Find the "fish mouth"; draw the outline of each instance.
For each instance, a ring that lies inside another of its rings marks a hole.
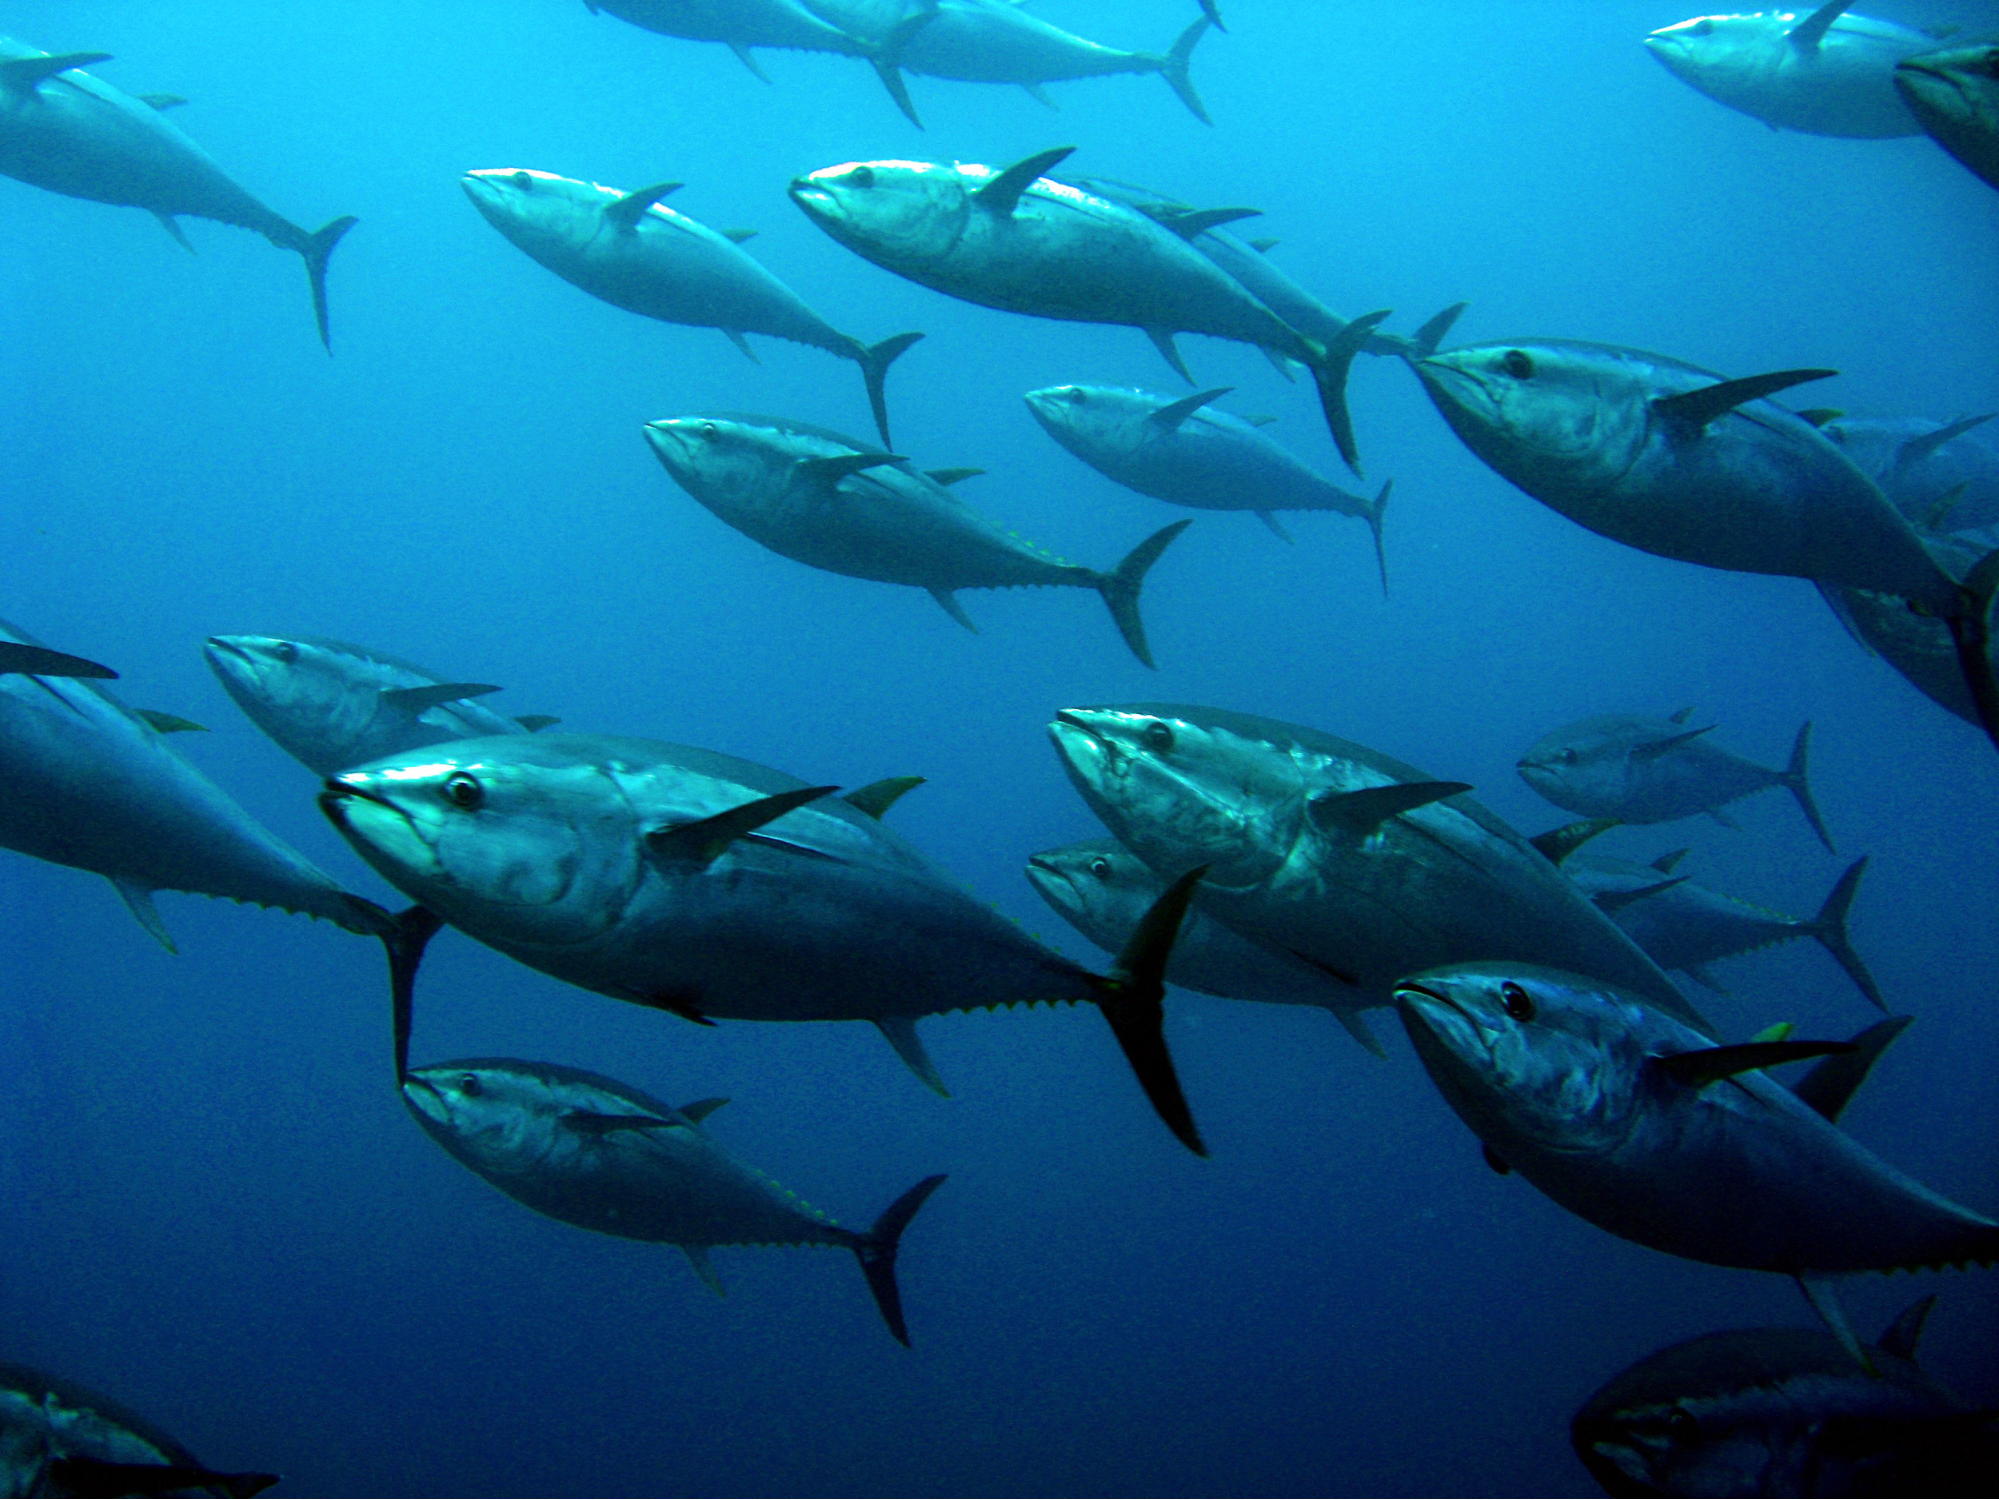
[[[1073,900],[1076,890],[1075,882],[1068,873],[1042,855],[1029,856],[1024,874],[1029,882],[1052,906],[1065,907],[1070,903],[1060,898],[1067,897]]]
[[[421,836],[414,821],[400,807],[353,782],[336,779],[328,781],[316,800],[322,811],[353,847],[379,869],[385,864],[398,873],[417,877],[436,873],[437,854]]]
[[[1478,374],[1455,362],[1455,353],[1429,356],[1412,362],[1414,370],[1434,401],[1467,409],[1478,403],[1490,408],[1497,405],[1489,388]]]
[[[449,1124],[449,1110],[440,1092],[425,1078],[413,1074],[404,1076],[400,1086],[407,1107],[424,1118],[439,1125]]]
[[[1471,1012],[1445,992],[1415,981],[1403,981],[1394,986],[1393,999],[1406,1024],[1413,1030],[1418,1026],[1439,1044],[1452,1051],[1466,1051],[1473,1042],[1486,1049],[1489,1029]]]
[[[802,210],[816,219],[831,217],[837,207],[837,199],[833,193],[808,178],[795,178],[789,186],[788,195]]]
[[[225,654],[248,664],[252,659],[249,653],[237,642],[237,638],[225,636],[211,636],[206,639],[204,650],[212,658],[218,654]]]

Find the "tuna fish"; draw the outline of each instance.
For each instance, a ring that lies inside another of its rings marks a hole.
[[[1882,658],[1910,684],[1940,706],[1974,726],[1980,725],[1979,709],[1965,681],[1949,628],[1940,620],[1911,610],[1904,600],[1892,595],[1822,583],[1819,590],[1831,609],[1861,645]],[[1956,577],[1968,577],[1984,550],[1968,539],[1933,534],[1928,540],[1932,554]]]
[[[1479,1137],[1493,1166],[1517,1171],[1561,1206],[1612,1234],[1691,1260],[1795,1276],[1850,1353],[1865,1359],[1835,1303],[1828,1277],[1859,1272],[1942,1267],[1999,1261],[1999,1224],[1943,1198],[1871,1155],[1832,1123],[1860,1079],[1846,1065],[1899,1023],[1883,1022],[1853,1043],[1760,1040],[1721,1047],[1630,992],[1592,979],[1527,965],[1471,962],[1411,976],[1398,983],[1395,998],[1417,1053],[1450,1106]],[[1828,1092],[1808,1077],[1794,1094],[1760,1070],[1812,1056],[1827,1056],[1840,1081]]]
[[[1616,1375],[1591,1397],[1571,1423],[1575,1452],[1608,1494],[1615,1496],[1845,1496],[1984,1495],[1999,1489],[1999,1428],[1991,1412],[1974,1409],[1914,1363],[1922,1328],[1936,1297],[1932,1293],[1910,1304],[1865,1351],[1875,1373],[1859,1368],[1834,1337],[1812,1328],[1756,1328],[1705,1335],[1654,1353]]]
[[[1832,0],[1807,14],[1780,12],[1701,17],[1657,30],[1645,39],[1646,48],[1677,77],[1707,97],[1777,128],[1830,136],[1877,138],[1917,134],[1919,126],[1893,87],[1896,65],[1904,58],[1936,47],[1933,36],[1894,23],[1848,13],[1853,0]]]
[[[1999,189],[1999,44],[1986,44],[1929,52],[1898,62],[1893,81],[1903,103],[1938,144],[1986,183]]]
[[[1326,1008],[1365,1049],[1385,1058],[1386,1052],[1361,1019],[1353,989],[1292,955],[1261,948],[1196,909],[1185,918],[1164,977],[1169,983],[1227,999]],[[1114,954],[1167,887],[1139,858],[1111,839],[1088,841],[1030,856],[1026,878],[1051,906],[1089,940]]]
[[[1946,423],[1922,418],[1878,419],[1849,418],[1842,414],[1807,412],[1805,418],[1826,417],[1816,425],[1859,467],[1918,530],[1969,530],[1999,524],[1999,455],[1976,430],[1999,414],[1987,413]]]
[[[1194,47],[1214,22],[1207,16],[1196,18],[1165,53],[1127,51],[1093,42],[1035,17],[1012,0],[808,0],[813,9],[848,33],[871,40],[883,70],[902,69],[916,74],[966,82],[1016,84],[1050,106],[1041,84],[1122,74],[1158,74],[1189,110],[1203,123],[1213,124],[1192,83],[1189,66]],[[920,126],[912,108],[905,111]]]
[[[445,921],[519,962],[580,987],[696,1020],[873,1020],[919,1080],[944,1091],[914,1029],[918,1017],[944,1011],[1057,1000],[1098,1003],[1161,1116],[1191,1149],[1202,1150],[1164,1043],[1161,977],[1192,881],[1181,881],[1149,913],[1109,976],[1093,974],[1028,937],[883,826],[877,813],[907,781],[864,788],[844,800],[775,770],[714,752],[646,740],[554,732],[441,745],[343,773],[327,784],[321,807],[367,862]],[[399,1059],[409,1033],[406,1007],[398,1011]]]
[[[1121,485],[1168,502],[1196,508],[1254,512],[1280,539],[1291,540],[1273,512],[1284,510],[1332,511],[1366,520],[1373,535],[1384,592],[1388,582],[1380,525],[1393,481],[1385,483],[1372,501],[1339,489],[1259,431],[1256,425],[1211,406],[1229,387],[1178,399],[1140,389],[1071,385],[1029,392],[1025,398],[1030,411],[1048,434],[1079,459]]]
[[[1256,944],[1313,966],[1348,989],[1350,1010],[1388,1001],[1398,978],[1419,968],[1502,952],[1611,972],[1692,1028],[1706,1025],[1665,974],[1539,850],[1469,797],[1465,783],[1440,781],[1388,756],[1318,731],[1245,714],[1185,705],[1135,704],[1062,711],[1048,729],[1073,783],[1113,835],[1164,880],[1196,866],[1209,872],[1196,890],[1196,908]]]
[[[172,952],[174,946],[152,900],[159,889],[198,893],[324,918],[350,931],[380,937],[394,954],[402,938],[395,919],[367,899],[353,896],[250,818],[236,803],[173,750],[165,735],[89,678],[0,674],[0,776],[9,792],[0,802],[0,846],[107,877],[143,927]],[[24,633],[0,621],[0,642],[36,646]]]
[[[1186,241],[1199,227],[1189,220],[1170,230],[1137,211],[1044,176],[1074,151],[1065,146],[1036,154],[1002,170],[979,164],[914,161],[851,162],[822,169],[792,182],[791,197],[829,235],[869,261],[916,283],[981,306],[1059,320],[1130,326],[1146,331],[1174,371],[1192,381],[1173,341],[1175,332],[1193,332],[1248,343],[1312,368],[1329,427],[1349,466],[1359,462],[1344,390],[1351,361],[1387,312],[1354,319],[1330,344],[1309,339],[1285,323]]]
[[[919,471],[906,459],[834,432],[782,419],[721,414],[659,420],[646,427],[647,442],[675,482],[717,517],[778,554],[834,573],[927,589],[954,621],[977,632],[955,595],[958,589],[1070,585],[1098,591],[1130,650],[1149,668],[1154,665],[1138,608],[1146,572],[1190,521],[1175,522],[1141,543],[1113,570],[1102,572],[1065,561],[1006,531],[962,500],[949,485],[980,471]]]
[[[906,332],[870,346],[832,327],[735,242],[746,234],[721,234],[657,201],[681,184],[662,183],[628,192],[530,169],[472,170],[460,182],[479,213],[519,249],[568,282],[614,306],[665,322],[720,330],[754,360],[744,336],[753,332],[815,347],[858,364],[883,443],[890,442],[884,384],[890,364],[924,335]]]
[[[1592,818],[1612,818],[1624,823],[1651,824],[1706,814],[1728,825],[1721,808],[1746,796],[1780,785],[1791,792],[1812,828],[1830,852],[1835,847],[1813,800],[1807,776],[1811,723],[1800,726],[1787,767],[1779,771],[1744,759],[1706,739],[1716,725],[1688,729],[1691,708],[1666,718],[1624,714],[1598,716],[1566,725],[1537,740],[1517,764],[1527,785],[1559,807]]]
[[[277,1474],[222,1473],[207,1468],[171,1436],[121,1405],[84,1388],[20,1365],[0,1363],[0,1495],[47,1497],[210,1495],[251,1497],[279,1482]]]
[[[474,737],[527,732],[530,723],[546,728],[546,715],[514,720],[486,708],[475,699],[500,690],[489,684],[450,681],[389,654],[330,639],[239,635],[210,637],[203,651],[210,667],[239,707],[285,751],[322,777],[355,765],[433,744]]]
[[[717,1245],[838,1246],[856,1255],[888,1330],[904,1345],[910,1344],[895,1271],[901,1237],[912,1217],[946,1178],[926,1177],[895,1201],[868,1232],[847,1229],[721,1148],[702,1124],[726,1099],[705,1099],[677,1109],[607,1077],[553,1064],[504,1059],[472,1059],[412,1070],[401,1079],[403,1098],[418,1122],[452,1157],[512,1199],[564,1223],[621,1238],[678,1245],[701,1280],[719,1295],[723,1289],[708,1256]]]
[[[1876,485],[1809,422],[1766,399],[1780,390],[1834,373],[1802,369],[1731,381],[1677,360],[1612,346],[1545,340],[1461,348],[1418,360],[1414,366],[1439,411],[1476,455],[1525,492],[1594,532],[1655,554],[1715,568],[1793,576],[1895,594],[1948,622],[1963,673],[1988,734],[1999,747],[1999,693],[1988,652],[1989,620],[1999,561],[1975,569],[1964,584],[1947,572]]]
[[[1888,1007],[1873,977],[1850,940],[1846,920],[1868,861],[1864,856],[1847,868],[1813,918],[1797,918],[1745,901],[1674,873],[1685,849],[1646,863],[1590,854],[1575,855],[1563,862],[1564,871],[1664,969],[1685,972],[1711,988],[1721,988],[1706,966],[1725,958],[1808,937],[1820,943],[1873,1005],[1885,1012]]]
[[[183,101],[171,96],[131,97],[81,69],[110,59],[106,53],[52,55],[0,36],[0,173],[69,196],[150,211],[182,247],[193,250],[176,219],[184,214],[256,231],[277,247],[298,253],[305,262],[319,334],[330,351],[325,278],[328,259],[338,241],[358,221],[342,216],[311,233],[282,218],[232,180],[192,139],[165,117],[164,110]]]

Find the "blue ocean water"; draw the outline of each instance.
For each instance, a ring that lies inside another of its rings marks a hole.
[[[1067,953],[1101,963],[1020,878],[1028,853],[1099,832],[1045,741],[1055,709],[1143,698],[1217,704],[1318,726],[1458,780],[1527,832],[1563,822],[1512,770],[1526,744],[1586,713],[1697,708],[1735,748],[1778,765],[1800,720],[1815,721],[1813,786],[1843,853],[1872,855],[1854,935],[1894,1006],[1918,1017],[1845,1118],[1868,1146],[1960,1202],[1999,1210],[1999,861],[1991,748],[1853,645],[1806,583],[1701,571],[1595,538],[1510,488],[1463,449],[1398,362],[1362,360],[1351,397],[1370,476],[1394,476],[1385,603],[1362,525],[1301,514],[1288,548],[1248,517],[1204,513],[1150,575],[1144,606],[1159,672],[1139,667],[1083,590],[965,594],[974,637],[921,594],[803,569],[726,528],[672,485],[639,438],[643,421],[712,407],[775,412],[866,434],[868,411],[850,366],[767,339],[748,363],[717,334],[636,319],[559,282],[491,232],[456,186],[469,167],[527,166],[624,186],[684,179],[674,205],[712,225],[759,229],[749,249],[837,326],[867,340],[926,330],[888,382],[898,447],[927,466],[982,466],[964,493],[1028,537],[1099,567],[1181,512],[1113,487],[1045,439],[1020,394],[1071,380],[1180,389],[1137,331],[1026,320],[946,300],[848,255],[785,200],[791,176],[853,158],[1006,161],[1072,143],[1071,171],[1134,179],[1198,204],[1259,206],[1278,263],[1344,315],[1393,306],[1400,330],[1463,298],[1459,340],[1554,334],[1657,349],[1733,374],[1815,365],[1843,370],[1799,403],[1942,418],[1999,408],[1999,198],[1923,138],[1853,142],[1772,132],[1687,90],[1637,44],[1680,12],[1656,3],[1231,0],[1192,68],[1217,125],[1201,126],[1154,77],[1057,84],[1058,114],[1015,90],[913,79],[920,133],[854,60],[766,53],[767,87],[721,48],[651,36],[569,0],[9,1],[0,29],[51,51],[108,51],[107,81],[189,96],[175,119],[266,203],[303,225],[359,214],[331,269],[332,360],[317,345],[297,264],[249,233],[191,221],[192,258],[141,214],[0,184],[0,611],[55,647],[114,663],[124,700],[210,725],[178,746],[270,827],[359,891],[392,901],[315,810],[315,781],[242,718],[200,660],[210,633],[316,633],[362,641],[507,690],[496,707],[726,750],[829,784],[926,775],[895,824],[969,887]],[[918,1177],[951,1174],[907,1235],[900,1270],[915,1348],[890,1341],[846,1255],[722,1250],[718,1301],[669,1249],[596,1237],[535,1216],[461,1170],[415,1128],[393,1089],[379,949],[322,924],[180,895],[159,899],[181,955],[161,952],[96,876],[0,855],[0,1352],[115,1393],[220,1467],[281,1470],[288,1494],[1593,1493],[1565,1438],[1569,1414],[1610,1373],[1658,1346],[1714,1329],[1811,1320],[1789,1283],[1677,1261],[1611,1238],[1487,1167],[1389,1022],[1390,1062],[1368,1058],[1319,1013],[1174,994],[1167,1033],[1214,1159],[1194,1160],[1159,1127],[1099,1017],[1078,1008],[932,1017],[921,1028],[955,1098],[930,1095],[864,1024],[695,1026],[565,987],[447,932],[423,973],[414,1059],[504,1054],[592,1067],[672,1100],[728,1094],[717,1138],[847,1223],[862,1225]],[[1639,858],[1693,843],[1703,880],[1808,913],[1842,868],[1775,792],[1741,804],[1739,833],[1702,823],[1620,831],[1605,843]],[[1869,1332],[1920,1290],[1941,1292],[1925,1363],[1975,1401],[1999,1399],[1999,1285],[1977,1273],[1854,1281],[1847,1301]],[[1730,995],[1700,1000],[1733,1036],[1781,1019],[1844,1036],[1872,1015],[1828,958],[1800,945],[1729,962]],[[1184,338],[1196,378],[1337,478],[1314,398],[1244,346]],[[1107,42],[1162,49],[1196,11],[1189,0],[1040,0],[1038,14]],[[1871,12],[1913,24],[1993,25],[1991,4],[1877,0]]]

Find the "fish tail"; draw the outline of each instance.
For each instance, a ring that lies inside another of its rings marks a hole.
[[[904,16],[872,52],[868,59],[893,101],[908,120],[920,130],[925,128],[910,96],[901,69],[903,55],[911,39],[940,14],[939,0],[918,0],[916,7]]]
[[[1215,23],[1209,15],[1204,14],[1191,23],[1180,35],[1167,53],[1154,59],[1157,70],[1181,101],[1199,121],[1212,126],[1213,122],[1195,88],[1190,73],[1191,56],[1197,43]]]
[[[1999,593],[1999,548],[1983,556],[1965,577],[1961,586],[1963,595],[1960,610],[1946,617],[1962,671],[1978,714],[1979,722],[1995,745],[1999,749],[1999,682],[1995,682],[1990,652],[1991,621],[1995,593]]]
[[[1185,873],[1162,893],[1141,918],[1108,976],[1099,978],[1097,1002],[1147,1096],[1164,1123],[1189,1150],[1204,1158],[1208,1153],[1185,1098],[1163,1031],[1164,973],[1196,885],[1207,872],[1204,865]]]
[[[399,1083],[406,1076],[409,1041],[413,1023],[413,1002],[415,977],[428,943],[445,923],[443,919],[420,905],[392,914],[367,899],[350,895],[347,899],[361,916],[364,930],[379,938],[386,950],[390,971],[396,1075]]]
[[[330,354],[330,337],[327,306],[326,277],[327,265],[333,250],[342,237],[359,221],[354,216],[343,216],[308,234],[301,231],[299,242],[291,246],[304,260],[309,282],[317,326],[323,344]]]
[[[1871,1003],[1885,1014],[1888,1010],[1885,1000],[1866,964],[1851,944],[1847,926],[1847,918],[1861,878],[1868,864],[1868,856],[1857,860],[1843,873],[1807,930],[1831,955]]]
[[[947,1180],[942,1174],[925,1178],[900,1196],[878,1219],[868,1234],[856,1236],[852,1246],[882,1317],[892,1335],[906,1347],[910,1342],[895,1271],[901,1237],[910,1221],[936,1189]]]
[[[1135,547],[1111,573],[1091,575],[1123,639],[1139,660],[1149,668],[1155,668],[1139,609],[1140,595],[1146,574],[1171,542],[1191,524],[1191,520],[1183,520],[1166,526]]]
[[[1808,780],[1808,757],[1812,723],[1808,720],[1799,729],[1787,769],[1779,779],[1792,792],[1808,822],[1829,852],[1836,852],[1835,846],[1816,806]]]
[[[1371,529],[1384,598],[1389,596],[1388,572],[1386,564],[1382,525],[1385,509],[1395,481],[1391,479],[1384,482],[1377,495],[1364,515]]]
[[[903,353],[926,336],[920,332],[909,332],[890,337],[870,346],[855,342],[854,357],[862,370],[870,404],[883,444],[892,448],[886,403],[885,382],[889,368]]]
[[[1369,342],[1375,328],[1391,314],[1383,309],[1349,322],[1333,340],[1318,351],[1310,361],[1327,425],[1344,460],[1354,473],[1360,474],[1358,453],[1346,397],[1346,384],[1354,357]]]

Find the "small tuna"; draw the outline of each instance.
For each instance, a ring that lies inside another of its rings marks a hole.
[[[553,720],[537,715],[524,722],[498,714],[474,700],[500,690],[489,684],[451,681],[386,653],[322,637],[211,636],[203,649],[206,661],[239,707],[285,751],[322,777],[361,763],[433,744],[480,736],[527,732],[530,723],[544,727]]]
[[[1057,320],[1129,326],[1145,331],[1174,371],[1193,383],[1173,341],[1176,332],[1195,332],[1251,344],[1312,368],[1329,429],[1350,467],[1359,463],[1344,389],[1353,357],[1388,313],[1375,313],[1346,324],[1338,340],[1323,344],[1294,330],[1187,242],[1200,226],[1190,219],[1170,230],[1142,213],[1045,176],[1075,150],[1061,146],[1000,169],[973,163],[889,160],[831,165],[792,182],[791,198],[829,236],[874,264],[926,287],[983,306]]]
[[[163,1496],[189,1494],[250,1497],[280,1482],[277,1474],[223,1473],[208,1469],[175,1439],[127,1408],[84,1388],[21,1365],[0,1363],[0,1495],[28,1497]]]
[[[1897,24],[1848,13],[1853,0],[1833,0],[1806,14],[1783,12],[1706,16],[1664,27],[1645,38],[1645,47],[1676,77],[1715,101],[1778,128],[1828,136],[1878,138],[1914,135],[1920,127],[1893,87],[1897,63],[1936,46],[1933,36]]]
[[[1560,339],[1459,348],[1413,363],[1437,408],[1464,442],[1495,471],[1533,497],[1598,534],[1648,552],[1712,568],[1792,576],[1894,594],[1948,622],[1964,677],[1988,735],[1999,748],[1999,692],[1988,650],[1989,617],[1999,578],[1999,552],[1961,581],[1945,570],[1879,488],[1810,422],[1766,399],[1777,392],[1836,372],[1801,369],[1730,381],[1684,362],[1628,349]]]
[[[1707,740],[1715,725],[1687,728],[1691,708],[1666,718],[1624,714],[1598,716],[1563,726],[1538,740],[1516,765],[1527,785],[1554,804],[1582,816],[1638,824],[1660,823],[1705,814],[1729,826],[1722,809],[1731,802],[1779,785],[1791,792],[1813,830],[1830,852],[1835,847],[1813,800],[1807,776],[1811,723],[1800,726],[1786,769],[1763,768]]]
[[[526,168],[475,169],[460,181],[477,210],[516,247],[565,280],[611,305],[665,322],[721,330],[747,356],[755,358],[744,336],[753,332],[817,348],[859,365],[882,442],[890,442],[884,382],[890,365],[924,335],[906,332],[870,346],[832,327],[736,243],[748,235],[720,233],[658,202],[681,184],[665,182],[629,192]]]
[[[1385,595],[1388,581],[1380,526],[1393,481],[1385,482],[1374,501],[1339,489],[1259,431],[1256,425],[1211,406],[1229,387],[1178,398],[1132,388],[1068,385],[1029,392],[1024,399],[1037,422],[1065,449],[1113,481],[1151,497],[1194,508],[1254,512],[1279,538],[1291,540],[1273,513],[1282,510],[1330,511],[1363,519],[1371,527]]]
[[[1186,916],[1164,976],[1169,983],[1227,999],[1319,1007],[1328,1011],[1366,1049],[1383,1058],[1387,1054],[1361,1018],[1353,989],[1299,958],[1256,945],[1196,909]],[[1167,887],[1137,856],[1110,839],[1088,841],[1030,856],[1025,874],[1035,890],[1085,937],[1114,954]]]
[[[164,111],[186,101],[170,95],[130,96],[80,69],[110,59],[102,53],[53,55],[0,36],[0,173],[64,195],[150,211],[183,248],[192,249],[176,219],[185,214],[252,230],[304,260],[319,334],[330,351],[325,276],[332,249],[358,220],[343,216],[310,233],[276,214],[232,180],[193,140],[166,118]]]
[[[1999,1491],[1999,1422],[1946,1389],[1914,1363],[1921,1331],[1936,1297],[1931,1293],[1908,1306],[1864,1351],[1875,1373],[1858,1368],[1836,1339],[1820,1330],[1772,1327],[1708,1334],[1657,1352],[1619,1373],[1590,1397],[1571,1423],[1571,1441],[1579,1458],[1611,1496],[1979,1496]]]
[[[1684,972],[1713,989],[1723,988],[1706,967],[1722,959],[1807,937],[1820,943],[1871,1003],[1886,1013],[1888,1006],[1866,965],[1851,943],[1846,921],[1868,858],[1857,859],[1840,877],[1814,918],[1796,918],[1749,902],[1674,873],[1685,849],[1647,864],[1585,853],[1565,860],[1562,867],[1581,888],[1663,968]]]
[[[738,1161],[710,1137],[702,1122],[727,1100],[707,1099],[676,1109],[615,1080],[569,1067],[510,1059],[473,1059],[411,1070],[401,1080],[403,1099],[425,1131],[456,1160],[518,1203],[567,1224],[622,1238],[677,1245],[703,1282],[719,1295],[723,1288],[708,1258],[712,1247],[737,1245],[832,1246],[851,1250],[862,1268],[883,1320],[898,1342],[910,1344],[895,1271],[902,1232],[945,1177],[927,1177],[898,1198],[867,1233],[844,1228],[757,1170]]]
[[[1865,1359],[1839,1311],[1828,1278],[1851,1273],[1954,1266],[1999,1261],[1999,1224],[1941,1197],[1868,1153],[1832,1123],[1865,1072],[1850,1063],[1869,1061],[1904,1022],[1884,1021],[1852,1043],[1766,1041],[1720,1046],[1625,990],[1574,975],[1523,965],[1473,963],[1412,975],[1395,989],[1398,1006],[1416,1051],[1445,1099],[1480,1139],[1492,1166],[1518,1172],[1562,1207],[1613,1234],[1688,1260],[1793,1275],[1854,1357]],[[1823,1088],[1824,1072],[1807,1077],[1796,1094],[1760,1070],[1812,1056],[1826,1056],[1837,1087]]]
[[[911,782],[884,782],[841,798],[770,768],[713,752],[648,740],[555,732],[457,742],[348,771],[328,783],[320,805],[364,860],[440,918],[507,956],[577,986],[708,1024],[711,1017],[774,1021],[873,1020],[917,1078],[944,1092],[914,1028],[919,1017],[943,1011],[1060,1000],[1097,1003],[1162,1118],[1193,1151],[1203,1151],[1163,1041],[1162,975],[1194,878],[1183,878],[1152,908],[1108,976],[1094,974],[1033,940],[882,825],[879,814]],[[407,994],[397,994],[398,1072],[408,1041]]]
[[[1938,144],[1987,184],[1999,189],[1999,44],[1989,43],[1905,57],[1895,68],[1894,83],[1903,103]]]
[[[719,414],[655,421],[644,432],[655,455],[677,484],[718,518],[778,554],[834,573],[926,589],[953,620],[977,633],[955,594],[962,588],[1078,586],[1099,592],[1126,644],[1145,666],[1154,666],[1138,607],[1145,574],[1190,521],[1175,522],[1138,545],[1115,569],[1104,572],[1070,563],[1002,528],[958,497],[950,486],[979,470],[919,471],[906,459],[829,430],[775,418]]]

